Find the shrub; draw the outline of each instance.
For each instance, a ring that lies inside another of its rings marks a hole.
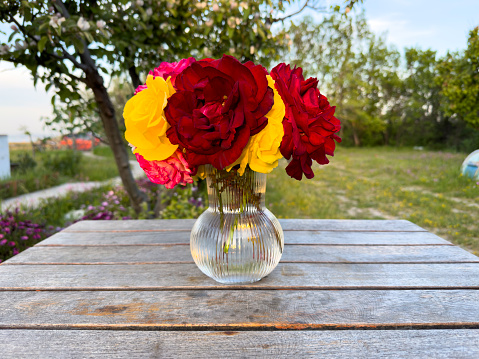
[[[12,178],[0,181],[0,199],[5,199],[36,191],[46,188],[52,187],[60,184],[59,174],[56,172],[48,172],[43,169],[35,169],[24,173],[26,174],[18,175],[14,174]]]
[[[23,153],[23,154],[19,156],[16,162],[17,167],[14,168],[14,172],[18,172],[24,174],[34,169],[37,165],[37,163],[34,158],[27,153]]]
[[[50,171],[59,173],[63,175],[68,176],[74,177],[79,171],[81,161],[82,157],[82,153],[77,151],[69,150],[63,151],[57,151],[44,154],[43,159],[43,163],[44,167]]]

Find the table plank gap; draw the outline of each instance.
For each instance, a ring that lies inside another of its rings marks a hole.
[[[347,232],[337,231],[333,232],[315,231],[284,231],[285,244],[315,244],[360,245],[362,244],[367,245],[396,244],[400,245],[413,244],[445,244],[452,245],[451,243],[429,232]],[[152,244],[189,244],[190,240],[190,232],[166,232],[158,233],[152,232],[134,233],[136,234],[121,232],[111,233],[107,235],[103,232],[66,232],[62,231],[39,243],[38,245],[55,244],[83,244],[88,245],[111,244],[137,245]]]
[[[456,246],[378,246],[336,246],[296,245],[292,244],[285,248],[281,259],[281,263],[383,263],[468,263],[479,262],[478,257]],[[158,264],[181,263],[194,263],[188,246],[139,246],[133,247],[123,246],[93,247],[89,246],[75,247],[68,246],[58,247],[36,247],[30,248],[6,261],[4,265],[17,264],[40,264],[48,263],[52,264],[85,263],[93,264],[97,263],[120,264]]]
[[[317,220],[319,219],[279,219],[281,225],[284,230],[338,230],[342,231],[346,230],[361,231],[367,230],[392,231],[427,231],[407,220],[369,220],[329,219]],[[69,227],[66,231],[89,231],[93,230],[122,231],[172,230],[190,230],[195,222],[195,219],[184,219],[180,220],[134,220],[112,221],[81,221],[76,223]]]

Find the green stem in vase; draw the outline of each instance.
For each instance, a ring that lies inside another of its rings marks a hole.
[[[233,225],[232,225],[230,229],[228,238],[224,246],[224,253],[227,254],[228,254],[229,248],[234,235],[234,230],[235,230],[238,223],[238,218],[239,217],[235,216],[235,221]]]

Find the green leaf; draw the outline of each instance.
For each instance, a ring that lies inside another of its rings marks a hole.
[[[82,54],[84,53],[84,49],[85,50],[83,41],[79,38],[78,37],[74,37],[73,36],[72,41],[76,49]]]
[[[94,39],[92,35],[90,34],[92,33],[86,32],[84,34],[88,42],[90,43],[94,42]]]
[[[39,52],[43,52],[43,51],[48,40],[48,37],[47,36],[43,36],[39,42],[38,43],[38,50]]]

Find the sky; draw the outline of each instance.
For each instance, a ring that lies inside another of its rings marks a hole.
[[[420,48],[437,50],[439,55],[444,55],[449,51],[456,51],[464,49],[467,45],[467,37],[470,30],[479,24],[478,0],[364,0],[363,4],[358,6],[364,10],[370,26],[375,33],[386,35],[387,42],[401,49],[415,46]],[[35,89],[28,71],[22,68],[13,69],[11,65],[1,61],[0,66],[0,134],[9,134],[9,142],[26,141],[27,137],[23,135],[22,126],[27,128],[37,139],[54,133],[44,128],[40,118],[49,116],[52,111],[50,97],[45,91],[43,85],[39,83]],[[326,6],[337,2],[330,0],[325,0]],[[0,30],[5,30],[5,26],[0,26]],[[322,15],[315,15],[319,19]]]

